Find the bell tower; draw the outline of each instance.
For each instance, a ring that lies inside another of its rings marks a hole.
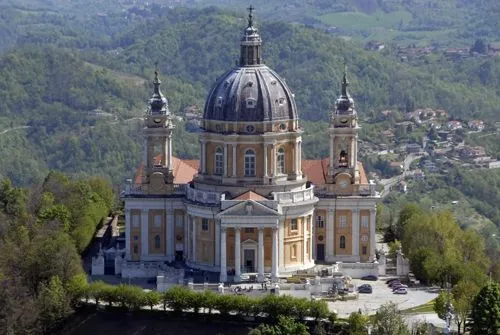
[[[359,184],[359,172],[357,162],[357,144],[359,127],[358,124],[356,111],[354,107],[354,102],[347,90],[348,85],[346,69],[345,66],[341,86],[341,92],[340,97],[336,100],[335,107],[331,114],[330,125],[328,130],[330,151],[328,175],[328,183],[333,184],[337,184],[342,189],[346,189],[349,184]]]
[[[142,184],[147,186],[148,193],[162,193],[167,191],[166,184],[173,184],[172,147],[172,132],[174,128],[168,106],[168,102],[161,92],[160,87],[161,82],[158,76],[158,71],[155,71],[155,77],[153,81],[154,89],[145,118],[145,124],[143,132],[144,138],[144,164],[142,180]]]

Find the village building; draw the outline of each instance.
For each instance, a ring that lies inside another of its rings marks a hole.
[[[340,94],[331,113],[330,124],[325,136],[329,143],[329,156],[319,160],[302,160],[302,130],[293,93],[282,78],[261,61],[262,43],[251,12],[241,40],[239,63],[219,78],[208,94],[200,127],[200,161],[182,160],[172,156],[176,140],[173,134],[174,124],[167,100],[160,90],[160,80],[157,72],[153,82],[154,90],[145,119],[143,162],[134,180],[129,182],[122,196],[125,203],[126,241],[125,263],[129,264],[158,263],[181,261],[191,268],[220,273],[220,281],[239,281],[250,273],[260,282],[269,277],[274,279],[292,272],[313,267],[317,263],[352,262],[354,266],[375,261],[375,229],[376,203],[380,197],[373,182],[368,181],[362,164],[358,160],[358,119],[353,100],[348,92],[348,82],[344,71]]]

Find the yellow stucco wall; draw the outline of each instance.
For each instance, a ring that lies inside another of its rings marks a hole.
[[[130,221],[130,236],[128,237],[130,240],[130,250],[131,260],[136,261],[140,260],[141,250],[141,211],[139,210],[133,209],[129,211],[131,216]],[[139,225],[135,228],[133,224],[134,216],[138,216]]]
[[[196,217],[196,262],[210,265],[214,265],[215,253],[215,229],[214,220],[208,218],[208,230],[203,232],[202,225],[202,218]]]
[[[360,260],[363,261],[367,261],[369,260],[370,248],[370,211],[368,210],[361,210],[360,213],[360,232],[359,236],[360,240],[359,244],[360,248],[359,250]],[[363,217],[366,217],[368,222],[368,226],[366,227],[365,228],[362,224],[363,220]],[[363,246],[366,247],[366,253],[363,253]],[[363,236],[367,237],[365,241],[363,241]]]
[[[352,214],[350,210],[337,210],[335,214],[335,254],[342,255],[352,255]],[[346,217],[346,227],[341,227],[340,219],[341,215]],[[341,236],[345,236],[345,248],[340,248],[340,240]]]
[[[166,231],[166,222],[165,211],[156,209],[154,210],[149,210],[148,215],[148,230],[149,234],[148,239],[148,253],[151,255],[164,255],[166,251],[166,243],[165,239]],[[155,241],[156,236],[160,236],[160,243],[159,248],[156,248]],[[159,216],[161,221],[159,226],[155,225],[155,216]]]

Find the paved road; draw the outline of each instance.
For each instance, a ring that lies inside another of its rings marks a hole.
[[[22,129],[27,129],[32,127],[30,126],[17,126],[19,127],[14,127],[6,129],[0,132],[0,135],[2,135],[15,130]]]
[[[411,154],[407,156],[403,162],[403,172],[400,174],[391,178],[385,179],[380,180],[380,184],[383,185],[384,189],[381,194],[382,198],[389,194],[391,188],[406,177],[414,174],[414,172],[409,170],[410,165],[416,160],[417,160],[423,157],[422,156]]]
[[[346,317],[353,312],[361,310],[365,314],[374,314],[380,306],[391,301],[397,305],[399,309],[406,309],[424,304],[435,298],[439,294],[435,291],[422,288],[418,289],[412,288],[408,289],[408,294],[404,295],[399,295],[393,294],[391,289],[387,287],[384,280],[379,280],[375,282],[371,281],[365,281],[354,279],[353,281],[356,286],[367,283],[373,286],[373,294],[359,294],[358,300],[352,301],[344,301],[328,302],[329,310],[336,310],[339,316]]]

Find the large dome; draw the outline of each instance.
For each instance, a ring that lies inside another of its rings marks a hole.
[[[241,41],[240,57],[239,66],[231,70],[218,79],[215,85],[210,92],[205,105],[204,120],[227,121],[233,122],[241,121],[252,122],[294,120],[298,119],[297,110],[293,94],[282,79],[272,70],[261,63],[261,46],[262,42],[258,31],[253,25],[252,6],[251,8],[247,27],[244,31]]]
[[[251,121],[249,122],[284,120],[294,120],[298,118],[296,104],[292,93],[283,80],[272,70],[264,65],[252,65],[250,66],[240,66],[228,72],[219,79],[211,91],[205,104],[204,117],[207,120],[234,121]]]

